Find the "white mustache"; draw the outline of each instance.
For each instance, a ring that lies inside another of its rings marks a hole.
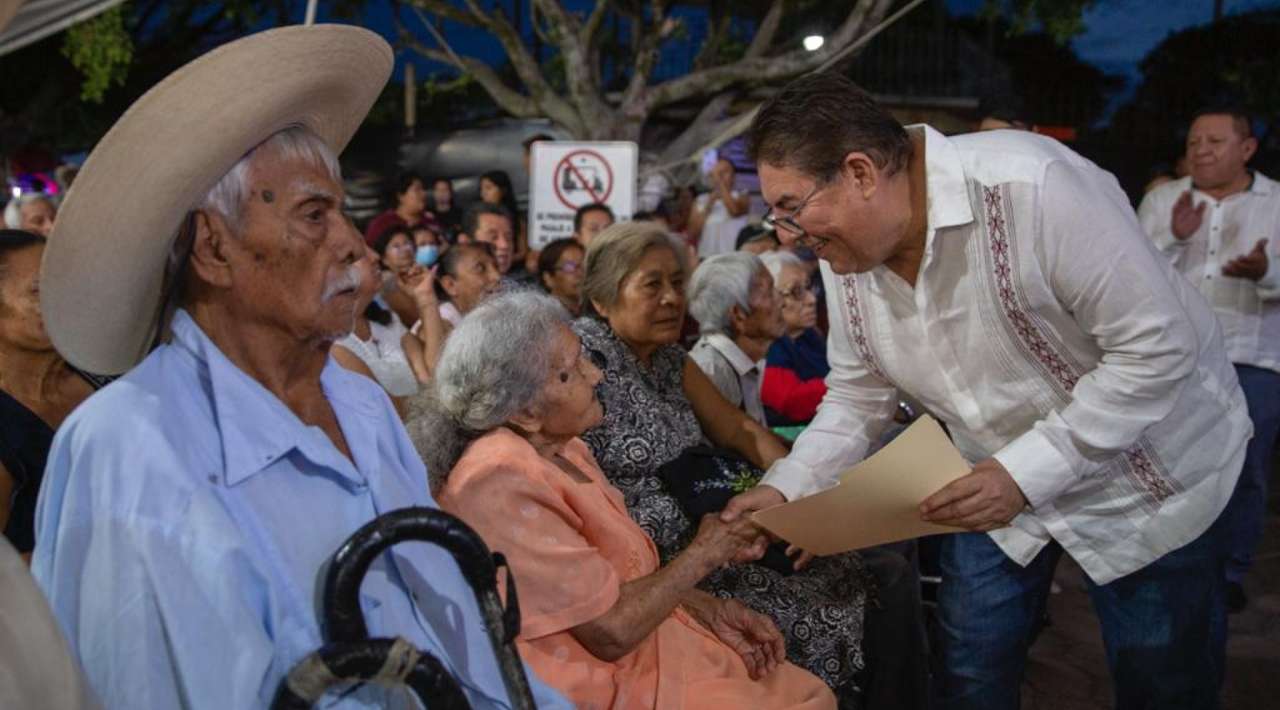
[[[346,269],[344,273],[327,284],[322,295],[322,301],[328,301],[338,294],[349,289],[359,290],[364,281],[363,273],[357,264],[351,264]]]

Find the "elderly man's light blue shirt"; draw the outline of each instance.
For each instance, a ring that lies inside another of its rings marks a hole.
[[[95,689],[109,708],[204,708],[220,710],[268,706],[281,679],[296,662],[322,645],[318,603],[323,565],[346,538],[377,515],[408,506],[436,506],[428,491],[425,467],[411,445],[389,399],[376,384],[328,361],[320,381],[353,456],[348,460],[319,428],[303,424],[284,404],[227,359],[184,311],[173,323],[173,342],[156,350],[130,373],[92,397],[69,417],[54,440],[38,506],[33,571]],[[426,543],[407,543],[383,554],[372,566],[360,594],[371,636],[402,636],[440,658],[459,680],[476,708],[508,707],[502,680],[473,594],[448,552]],[[395,706],[406,696],[367,686],[336,703],[343,708]],[[531,677],[539,707],[571,707],[565,700]]]

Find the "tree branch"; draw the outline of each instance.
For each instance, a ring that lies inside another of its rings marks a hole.
[[[712,22],[709,31],[692,63],[692,70],[707,68],[714,60],[716,51],[727,36],[731,23],[731,19],[728,15]]]
[[[473,13],[464,10],[444,0],[404,0],[407,4],[416,9],[427,11],[444,19],[475,27],[480,26],[483,19],[478,20]]]
[[[405,37],[405,46],[415,52],[427,58],[449,64],[475,79],[503,110],[517,117],[535,117],[541,114],[539,106],[534,100],[506,86],[493,69],[486,64],[472,58],[459,56],[451,50],[437,49],[425,46],[411,37]]]
[[[779,82],[818,68],[858,38],[868,14],[880,15],[893,0],[859,0],[839,29],[828,40],[823,49],[815,52],[799,49],[773,57],[750,57],[733,63],[693,72],[651,88],[647,96],[649,110],[698,96],[718,92],[738,84]]]
[[[595,75],[599,64],[598,57],[594,57],[590,47],[584,41],[583,27],[576,17],[566,11],[558,0],[533,0],[548,18],[555,30],[551,37],[559,47],[566,71],[566,81],[571,103],[579,109],[582,121],[599,129],[601,121],[611,114],[612,110],[604,101],[599,81]],[[597,6],[591,15],[595,17],[598,10],[602,16],[601,5],[607,5],[607,0],[597,0]]]
[[[597,0],[595,5],[586,22],[583,26],[580,32],[583,43],[588,46],[594,46],[597,40],[599,28],[601,27],[606,16],[610,4],[609,0]],[[640,21],[644,20],[641,16]]]
[[[516,68],[517,74],[531,94],[527,96],[507,86],[489,64],[472,58],[459,56],[421,13],[420,18],[442,48],[434,49],[421,44],[402,28],[402,40],[408,48],[426,57],[449,64],[472,76],[502,109],[518,117],[532,117],[546,115],[576,135],[581,135],[585,128],[584,123],[573,107],[558,96],[549,85],[517,36],[514,40],[519,44],[514,55],[510,49],[506,52]],[[516,34],[504,17],[500,17],[485,20],[494,24],[490,29],[496,36],[504,30],[496,25],[504,25],[511,36]],[[504,40],[504,50],[508,46]]]
[[[572,106],[559,97],[544,76],[536,61],[529,52],[523,40],[502,12],[486,13],[476,0],[466,0],[466,4],[475,19],[499,40],[518,77],[528,91],[531,98],[553,119],[561,122],[569,129],[582,124]],[[415,0],[426,1],[438,4],[438,0]],[[569,115],[576,115],[573,121],[568,120]]]
[[[752,58],[763,56],[770,48],[781,24],[787,0],[774,0],[766,14],[762,19],[753,38],[746,51],[745,57]]]
[[[643,100],[649,78],[656,63],[662,43],[669,35],[673,27],[665,16],[665,3],[661,0],[655,0],[652,4],[652,17],[648,27],[632,34],[635,48],[632,75],[621,99],[621,110],[628,120],[635,118],[642,121],[649,115]],[[644,28],[644,18],[633,19],[633,28]]]

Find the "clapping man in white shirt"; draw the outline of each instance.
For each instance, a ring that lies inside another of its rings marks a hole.
[[[1267,483],[1280,425],[1280,184],[1246,166],[1258,147],[1247,116],[1233,109],[1204,109],[1193,119],[1187,137],[1186,158],[1191,174],[1153,189],[1144,199],[1138,214],[1145,231],[1175,267],[1206,297],[1222,323],[1227,354],[1238,374],[1254,428],[1242,473],[1226,512],[1228,556],[1226,571],[1228,608],[1241,611],[1248,602],[1241,583],[1252,563],[1252,553],[1262,533],[1266,513]]]
[[[761,108],[748,139],[779,238],[813,248],[821,263],[830,314],[828,394],[789,456],[774,463],[760,486],[731,500],[724,518],[805,496],[834,483],[838,474],[860,460],[892,417],[902,391],[943,421],[973,470],[920,503],[922,518],[968,530],[942,538],[940,608],[942,665],[935,677],[941,708],[1016,709],[1026,653],[1060,553],[1065,551],[1083,568],[1101,625],[1118,708],[1214,707],[1221,677],[1225,634],[1220,516],[1240,472],[1250,425],[1243,396],[1223,349],[1218,322],[1202,297],[1151,247],[1114,177],[1052,139],[1021,131],[998,131],[948,138],[926,126],[904,128],[857,86],[833,74],[798,79]]]

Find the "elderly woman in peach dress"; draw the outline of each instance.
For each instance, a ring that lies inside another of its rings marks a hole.
[[[736,602],[711,596],[695,588],[704,575],[750,550],[759,532],[747,521],[727,525],[714,516],[704,517],[692,545],[662,568],[654,544],[629,517],[621,494],[607,482],[579,435],[599,421],[603,413],[593,391],[602,374],[584,354],[566,311],[551,297],[525,290],[492,297],[463,320],[446,344],[421,417],[409,423],[411,435],[428,464],[440,505],[472,525],[493,549],[506,555],[517,583],[523,623],[517,644],[528,666],[583,709],[836,708],[833,694],[818,678],[786,661],[782,637],[770,619]]]

